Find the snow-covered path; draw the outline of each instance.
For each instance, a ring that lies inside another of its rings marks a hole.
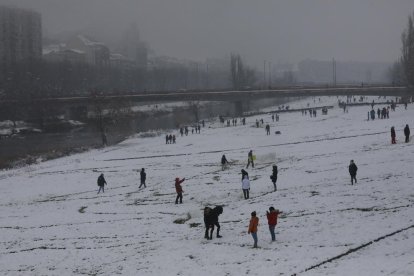
[[[118,145],[17,169],[0,172],[0,275],[71,275],[75,274],[100,275],[291,275],[412,275],[414,268],[414,187],[414,142],[404,143],[402,130],[406,123],[414,127],[414,105],[409,105],[408,111],[401,106],[385,120],[366,121],[367,107],[351,107],[348,114],[337,108],[315,118],[295,113],[282,114],[279,122],[272,122],[270,116],[248,117],[246,126],[224,127],[215,122],[208,123],[201,133],[177,138],[177,144],[165,145],[164,137],[150,138],[131,138]],[[220,205],[224,205],[224,212],[220,217],[222,239],[205,240],[202,213],[204,206]],[[240,171],[246,164],[249,148],[257,157],[255,169],[248,168],[251,183],[251,198],[244,201],[241,190]],[[276,231],[276,242],[271,243],[265,213],[270,206],[280,209],[282,213]],[[256,211],[260,220],[259,231],[259,249],[252,249],[252,237],[246,233],[251,211]],[[175,205],[174,177],[185,177],[183,204]],[[266,136],[264,128],[255,128],[254,121],[261,118],[270,124],[272,133],[278,129],[283,134]],[[352,158],[358,166],[358,184],[351,187],[348,166]],[[278,191],[274,192],[269,178],[273,163],[279,166]],[[96,179],[102,171],[108,183],[104,194],[97,195]],[[147,172],[147,188],[138,190],[139,170],[144,167]],[[219,162],[224,152],[232,165],[222,172]],[[391,145],[389,130],[392,125],[397,129],[397,145]]]

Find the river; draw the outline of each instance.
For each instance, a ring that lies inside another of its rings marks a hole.
[[[18,135],[0,140],[0,168],[4,168],[28,164],[35,162],[39,157],[43,160],[53,158],[102,146],[102,138],[96,123],[92,121],[86,122],[83,126],[64,131],[32,133],[23,135]],[[173,108],[171,111],[161,111],[150,115],[145,113],[137,113],[129,117],[115,120],[106,125],[107,140],[109,145],[119,143],[129,136],[141,132],[146,132],[150,130],[158,130],[166,133],[172,129],[176,129],[181,125],[189,125],[195,122],[195,113],[189,106]],[[198,115],[200,120],[207,120],[216,118],[220,115],[230,117],[234,117],[236,112],[234,104],[226,102],[208,102],[200,105]],[[244,112],[258,111],[261,108],[272,106],[277,106],[286,103],[290,99],[275,98],[252,101],[244,108]]]

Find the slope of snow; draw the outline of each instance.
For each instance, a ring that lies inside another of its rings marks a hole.
[[[225,127],[212,120],[200,133],[182,137],[176,132],[177,144],[166,145],[163,136],[152,138],[133,137],[120,144],[100,150],[95,150],[22,168],[0,171],[0,275],[11,275],[231,275],[412,275],[414,268],[414,207],[413,176],[414,149],[413,142],[405,143],[402,130],[406,123],[414,127],[414,105],[409,105],[407,111],[401,106],[385,120],[365,121],[370,107],[350,107],[347,114],[340,108],[330,109],[328,115],[319,115],[315,119],[298,113],[280,114],[280,122],[273,122],[269,116],[248,117],[246,126]],[[203,207],[223,205],[224,211],[220,218],[222,239],[204,240]],[[247,154],[251,148],[257,157],[255,169],[247,168],[251,181],[250,200],[243,200],[240,170],[246,166]],[[282,211],[276,230],[276,242],[271,243],[265,213],[271,205]],[[252,249],[253,239],[247,232],[251,211],[256,211],[260,220],[258,235],[260,248]],[[174,177],[185,177],[183,204],[175,204]],[[351,158],[358,166],[358,184],[351,186],[348,167]],[[274,192],[269,178],[273,164],[279,166],[278,191]],[[96,179],[102,171],[108,183],[104,194],[97,195]],[[147,188],[138,189],[140,168],[147,168]],[[254,122],[262,118],[271,125],[271,135],[266,137],[264,127],[256,128]],[[232,164],[222,172],[219,162],[223,152]],[[397,145],[390,145],[390,126],[395,126],[397,133]],[[324,102],[337,102],[336,98],[324,98]],[[281,131],[280,135],[274,135],[275,130]],[[173,222],[182,219],[182,224]]]

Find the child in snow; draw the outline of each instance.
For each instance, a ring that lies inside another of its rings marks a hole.
[[[245,175],[243,180],[242,182],[242,186],[243,194],[245,199],[249,199],[250,182],[248,178],[249,177]]]
[[[270,177],[270,178],[272,182],[274,187],[274,191],[278,190],[277,189],[276,183],[278,174],[278,169],[276,165],[273,165],[272,174]]]
[[[103,173],[100,173],[102,174],[98,177],[97,182],[97,183],[99,187],[98,194],[99,194],[102,189],[103,194],[104,192],[104,185],[107,184]]]
[[[259,222],[259,218],[256,216],[256,212],[254,210],[251,214],[251,219],[249,224],[248,233],[252,235],[254,242],[253,248],[257,248],[258,239],[257,234],[258,226]]]
[[[146,173],[144,168],[143,167],[140,173],[140,184],[139,188],[141,188],[143,185],[145,189],[146,187]]]
[[[248,162],[246,168],[247,169],[251,163],[252,167],[253,169],[254,167],[254,162],[253,153],[251,149],[248,154]]]
[[[274,208],[275,207],[271,207],[270,206],[269,211],[266,212],[268,221],[269,229],[271,235],[272,241],[275,241],[275,228],[277,224],[277,219],[279,214],[279,210]]]
[[[182,197],[183,190],[181,186],[181,183],[185,181],[185,179],[184,177],[181,181],[178,177],[175,180],[175,185],[177,196],[175,202],[175,204],[178,204],[178,200],[180,200],[180,204],[182,204],[182,200],[183,196]]]
[[[351,178],[351,185],[353,185],[353,184],[354,179],[356,184],[357,182],[356,176],[358,168],[357,167],[355,163],[354,164],[354,160],[351,160],[350,163],[349,167],[349,171]]]

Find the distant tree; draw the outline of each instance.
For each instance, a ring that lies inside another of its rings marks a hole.
[[[414,29],[413,20],[414,14],[409,16],[408,21],[407,28],[403,32],[401,37],[402,43],[402,49],[401,64],[402,64],[406,79],[409,85],[414,85]]]
[[[390,82],[394,85],[404,85],[407,83],[406,80],[403,66],[401,62],[399,61],[397,61],[390,67],[387,73],[388,78]]]
[[[189,105],[190,109],[194,116],[196,124],[198,121],[199,123],[199,116],[200,106],[200,102],[198,101],[193,101],[189,102]]]
[[[256,81],[255,72],[255,70],[244,65],[244,64],[239,54],[232,54],[230,58],[230,66],[231,78],[233,89],[237,90],[253,86]]]

